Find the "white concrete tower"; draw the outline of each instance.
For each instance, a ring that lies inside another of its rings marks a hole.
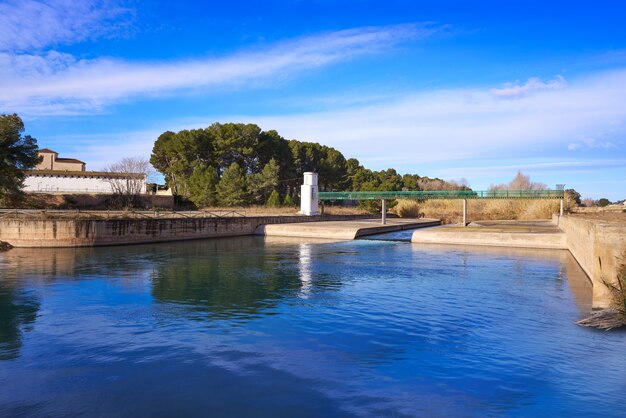
[[[304,182],[301,188],[301,213],[308,216],[319,215],[318,204],[318,174],[313,172],[304,172]]]

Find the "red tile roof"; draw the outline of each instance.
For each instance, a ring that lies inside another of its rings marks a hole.
[[[70,158],[56,158],[55,161],[57,162],[76,163],[80,163],[85,164],[84,162],[76,159]]]

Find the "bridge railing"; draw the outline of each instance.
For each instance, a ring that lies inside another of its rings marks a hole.
[[[564,199],[564,194],[563,190],[492,190],[484,191],[462,190],[457,190],[453,191],[388,191],[344,192],[317,192],[318,200],[324,201],[343,200],[382,200],[405,199],[421,200],[442,199],[546,199]]]

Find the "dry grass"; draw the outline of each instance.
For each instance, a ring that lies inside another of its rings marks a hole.
[[[551,218],[552,214],[559,211],[559,202],[547,200],[468,200],[468,218],[471,220],[524,220],[547,219]],[[442,223],[458,223],[462,222],[462,200],[430,200],[417,203],[418,209],[420,216],[442,219]]]
[[[295,216],[299,215],[300,207],[277,207],[255,206],[249,206],[247,207],[209,207],[203,208],[200,210],[213,211],[233,211],[250,216]],[[324,215],[342,215],[365,214],[370,213],[365,210],[354,207],[328,206],[324,206]]]
[[[419,209],[420,209],[419,205],[417,201],[404,199],[399,199],[394,209],[396,214],[400,217],[405,218],[409,217],[410,218],[415,218],[419,217],[420,213]]]
[[[592,313],[589,317],[577,322],[578,325],[589,327],[593,327],[608,331],[615,328],[620,328],[626,326],[626,252],[624,252],[618,260],[620,264],[618,268],[616,281],[613,284],[603,280],[604,285],[608,288],[611,293],[612,300],[612,304],[611,308]]]
[[[619,264],[616,281],[615,283],[604,283],[610,290],[612,294],[614,308],[619,312],[620,312],[626,321],[626,250],[618,259]]]

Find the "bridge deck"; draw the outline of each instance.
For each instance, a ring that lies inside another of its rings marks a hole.
[[[406,199],[419,200],[442,199],[531,199],[535,200],[542,199],[564,199],[564,190],[495,190],[483,191],[459,190],[457,191],[398,191],[336,192],[318,192],[317,196],[320,201],[349,200],[379,200]]]

